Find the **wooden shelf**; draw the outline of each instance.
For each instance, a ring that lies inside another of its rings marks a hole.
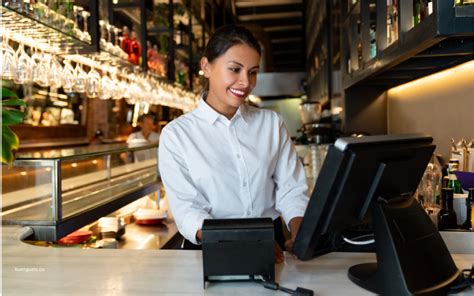
[[[409,13],[411,18],[412,13],[411,6],[405,1],[400,2],[405,5],[400,7],[399,39],[384,49],[378,49],[377,56],[373,59],[363,63],[361,68],[351,70],[348,75],[347,63],[343,62],[345,69],[343,77],[343,85],[345,89],[358,85],[367,85],[378,86],[387,89],[468,61],[474,59],[474,14],[470,7],[458,7],[454,8],[446,1],[434,0],[434,12],[425,18],[421,23],[411,28],[407,24],[409,17],[403,17],[401,13]],[[352,30],[350,40],[361,38],[363,50],[370,46],[370,39],[364,36],[364,31],[360,36]],[[353,45],[349,46],[342,47],[352,49],[343,56],[353,59],[358,57],[357,47]],[[376,8],[378,13],[385,11],[385,16],[378,19],[386,19],[386,6]],[[385,30],[380,30],[384,32],[377,32],[377,39],[384,38]],[[361,6],[361,15],[363,15],[364,8],[369,9]],[[377,1],[377,5],[382,4],[386,1]],[[347,31],[350,22],[345,25]],[[361,19],[362,24],[367,20]],[[378,45],[383,44],[379,39]],[[461,13],[462,17],[458,17]]]

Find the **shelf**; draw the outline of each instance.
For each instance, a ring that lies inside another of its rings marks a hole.
[[[456,17],[457,10],[444,1],[436,1],[433,13],[425,18],[420,24],[408,29],[404,32],[402,28],[398,40],[382,50],[378,49],[377,57],[363,64],[361,69],[351,71],[351,74],[347,74],[347,67],[343,79],[343,87],[347,89],[356,85],[377,86],[382,89],[387,89],[471,60],[474,59],[474,16],[464,17]],[[363,48],[370,45],[363,42]],[[467,9],[464,11],[462,6],[461,10],[468,14]],[[345,57],[353,56],[358,56],[349,54]],[[342,63],[346,68],[348,63]]]
[[[97,52],[97,48],[92,44],[81,40],[70,34],[64,32],[43,22],[20,13],[8,7],[4,6],[2,1],[1,11],[2,26],[13,32],[11,35],[20,34],[22,35],[22,40],[13,39],[16,41],[22,41],[26,45],[37,48],[46,49],[51,47],[51,45],[57,46],[56,51],[56,55],[61,55],[78,53],[80,54]],[[24,35],[31,37],[32,38],[23,38]]]

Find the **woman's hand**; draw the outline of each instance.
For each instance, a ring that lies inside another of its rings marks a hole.
[[[282,250],[278,244],[277,242],[274,243],[275,257],[275,262],[276,264],[283,263],[284,259],[283,251]]]
[[[197,242],[201,242],[202,240],[202,230],[198,230],[196,233],[196,240]]]
[[[285,242],[285,249],[290,252],[292,252],[295,239],[300,227],[303,217],[294,217],[294,218],[290,220],[289,225],[290,230],[291,238]]]

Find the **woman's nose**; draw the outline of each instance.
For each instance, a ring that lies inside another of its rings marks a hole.
[[[239,78],[239,84],[243,86],[248,87],[250,83],[249,76],[248,74],[244,72],[243,74],[242,72]]]

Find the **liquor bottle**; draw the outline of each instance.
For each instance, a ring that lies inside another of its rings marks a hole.
[[[139,42],[137,40],[137,35],[135,31],[132,31],[131,34],[130,45],[129,60],[132,64],[139,65],[141,61],[141,46]]]
[[[455,174],[456,171],[458,171],[458,167],[459,163],[450,160],[449,164],[448,165],[448,183],[447,187],[452,188],[454,192],[454,194],[462,194],[462,188],[460,183]]]
[[[389,45],[396,41],[398,38],[398,5],[397,0],[387,0],[387,37],[388,41],[387,44]]]
[[[421,5],[420,0],[413,0],[413,14],[414,12],[413,19],[413,25],[415,26],[419,24],[420,23],[421,15],[420,16],[421,9]]]
[[[442,188],[441,204],[441,208],[438,214],[438,230],[455,229],[458,227],[457,222],[457,217],[455,212],[453,208],[453,188]]]
[[[469,193],[467,198],[466,199],[466,219],[464,223],[461,226],[462,229],[471,230],[473,230],[473,223],[472,219],[474,218],[473,212],[472,214],[473,209],[472,204],[473,204],[474,194],[474,188],[469,188]]]

